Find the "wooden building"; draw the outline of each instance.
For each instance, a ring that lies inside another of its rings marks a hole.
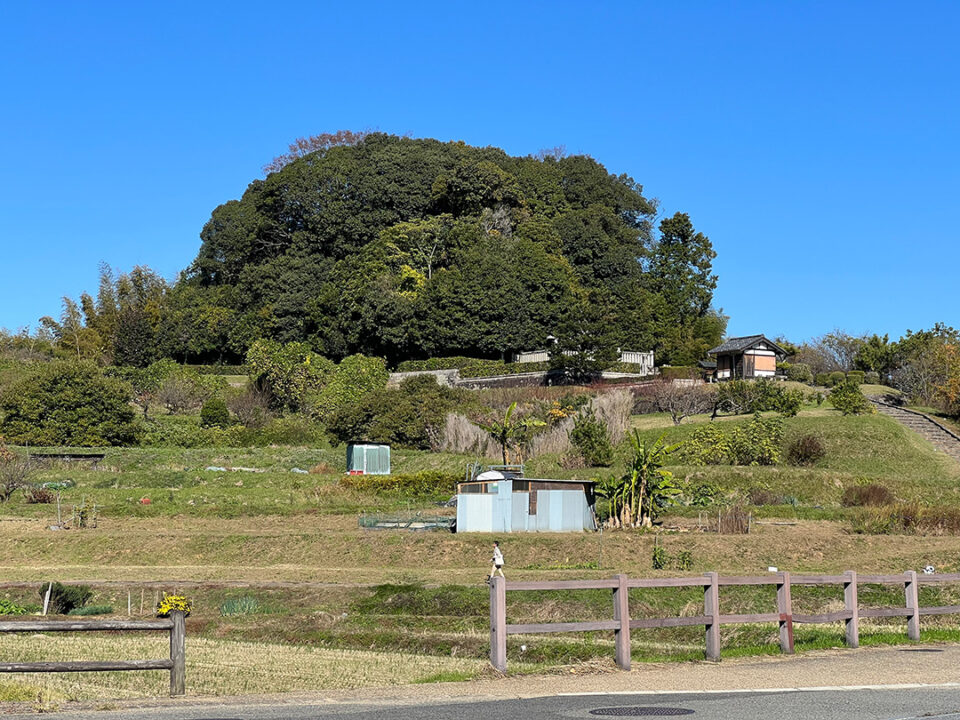
[[[761,334],[742,337],[730,338],[720,345],[708,351],[708,354],[716,358],[716,380],[732,379],[746,379],[775,376],[777,363],[786,359],[788,352]]]

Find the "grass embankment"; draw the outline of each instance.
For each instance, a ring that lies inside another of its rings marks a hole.
[[[137,615],[143,582],[167,579],[170,591],[182,589],[195,600],[195,614],[188,620],[190,692],[255,692],[270,681],[273,664],[304,666],[269,687],[296,689],[470,677],[483,671],[488,640],[486,574],[490,536],[364,531],[357,527],[358,512],[420,510],[430,514],[452,511],[433,505],[446,496],[419,498],[364,492],[342,486],[343,450],[274,447],[261,449],[110,449],[99,470],[62,464],[43,469],[42,480],[70,480],[75,484],[63,493],[66,508],[84,498],[102,507],[99,528],[53,532],[54,505],[26,505],[18,498],[4,506],[0,532],[0,580],[121,581],[124,585],[100,586],[92,602],[126,610],[128,590]],[[754,509],[755,514],[795,524],[755,526],[754,534],[731,536],[697,532],[697,514],[716,508],[681,508],[665,517],[659,543],[673,556],[684,550],[693,558],[689,573],[762,574],[770,564],[794,572],[895,572],[932,564],[940,571],[960,571],[960,536],[852,535],[840,498],[845,487],[874,481],[890,488],[899,500],[960,505],[960,467],[892,420],[882,416],[844,417],[824,404],[785,421],[787,443],[805,433],[818,434],[826,444],[827,455],[812,467],[671,467],[680,478],[715,483],[729,498],[760,486],[791,502]],[[650,570],[654,535],[635,530],[579,535],[513,535],[503,538],[510,578],[549,578],[678,575],[678,570]],[[511,671],[539,670],[579,661],[612,658],[612,637],[604,633],[510,639]],[[610,614],[609,592],[510,595],[510,622],[606,619]],[[0,696],[42,689],[59,697],[86,693],[117,696],[132,688],[162,695],[166,680],[158,673],[145,685],[138,674],[82,677],[58,676],[20,678],[0,686]],[[691,659],[703,656],[702,630],[680,629],[636,632],[633,649],[636,660]],[[703,611],[700,591],[668,590],[631,592],[636,616],[694,615]],[[725,656],[776,651],[776,628],[769,626],[724,627]],[[473,457],[395,450],[395,472],[435,469],[459,473]],[[527,464],[530,476],[583,477],[623,472],[630,450],[622,444],[612,468],[562,469],[557,457],[538,458]],[[724,613],[772,610],[772,588],[733,588],[723,591]],[[692,418],[676,428],[665,416],[645,416],[633,422],[645,438],[683,441],[705,417]],[[794,600],[807,612],[839,609],[839,588],[794,590]],[[798,648],[842,645],[841,626],[797,628]],[[245,680],[237,667],[220,676],[203,658],[215,650],[254,666]],[[863,644],[902,639],[898,623],[864,623]],[[923,618],[929,637],[960,639],[949,618]],[[258,610],[246,615],[220,615],[224,601],[252,595]],[[73,659],[115,651],[107,646],[60,644]],[[3,591],[12,598],[37,603],[36,587]],[[889,589],[875,604],[899,604],[903,590]],[[215,581],[247,581],[251,589],[214,587]],[[935,604],[960,602],[948,588]],[[367,662],[375,671],[361,678],[353,670]],[[143,590],[146,614],[154,602],[151,588]],[[264,472],[210,470],[206,467],[253,468]],[[750,418],[723,418],[725,428]],[[862,589],[862,604],[870,604],[869,588]]]
[[[237,590],[207,589],[193,591],[197,610],[188,620],[188,692],[192,694],[232,694],[361,687],[371,685],[468,679],[488,673],[487,591],[486,587],[385,585],[369,588],[345,587],[291,590]],[[166,650],[164,637],[85,636],[0,636],[0,653],[23,660],[49,660],[164,657]],[[23,676],[0,685],[0,699],[33,699],[39,691],[52,700],[165,694],[167,677],[161,673],[106,673],[86,676],[52,675]],[[541,672],[586,662],[612,667],[613,641],[610,633],[585,633],[577,635],[515,636],[507,643],[511,673]],[[512,592],[508,601],[508,622],[549,622],[608,619],[611,613],[609,590],[567,592]],[[637,662],[698,660],[703,658],[704,632],[698,627],[633,632],[632,655]],[[663,589],[631,592],[631,617],[660,617],[701,614],[703,598],[700,589]],[[722,635],[724,657],[779,653],[777,627],[772,625],[724,626]],[[731,587],[721,591],[721,613],[769,612],[776,606],[773,587]],[[795,612],[825,612],[843,607],[841,588],[794,587]],[[843,627],[841,623],[820,627],[797,626],[797,650],[843,646]],[[864,645],[907,642],[900,623],[863,621],[860,638]],[[861,606],[901,605],[902,588],[861,585]],[[960,641],[960,633],[941,618],[924,619],[924,639]],[[960,598],[960,588],[921,589],[922,605],[956,603]],[[224,617],[218,609],[241,606],[250,612]],[[105,599],[124,600],[105,591]]]

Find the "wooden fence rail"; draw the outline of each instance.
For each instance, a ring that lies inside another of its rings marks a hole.
[[[506,672],[506,639],[508,635],[565,632],[614,631],[616,664],[623,670],[630,670],[630,629],[640,629],[700,626],[705,628],[705,657],[717,662],[720,658],[720,626],[726,624],[778,623],[781,652],[790,654],[794,651],[793,627],[795,623],[807,624],[845,622],[845,644],[853,649],[859,646],[859,618],[907,617],[907,635],[912,640],[920,640],[920,615],[960,614],[960,606],[920,607],[918,593],[919,585],[960,581],[960,574],[917,575],[914,570],[898,575],[858,575],[854,570],[838,575],[791,576],[788,571],[757,577],[722,576],[709,572],[701,577],[641,579],[618,575],[610,579],[586,580],[508,582],[498,576],[492,579],[490,589],[490,663],[499,671]],[[506,620],[506,591],[584,590],[588,589],[611,589],[613,602],[613,620],[577,622],[508,624]],[[629,590],[639,588],[652,589],[669,587],[702,587],[704,592],[704,615],[686,617],[631,618],[629,614]],[[776,586],[776,611],[756,614],[720,614],[719,603],[721,586]],[[844,610],[819,614],[794,614],[791,590],[793,586],[838,585],[843,587]],[[905,605],[897,607],[860,608],[857,587],[866,584],[903,585]]]
[[[185,614],[180,611],[172,611],[169,618],[150,621],[49,621],[14,621],[0,622],[0,633],[45,632],[109,632],[168,631],[170,636],[170,658],[154,660],[45,662],[0,663],[0,673],[55,672],[129,671],[138,670],[170,670],[170,696],[182,696],[185,692]]]

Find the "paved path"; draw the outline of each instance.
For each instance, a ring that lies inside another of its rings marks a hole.
[[[703,720],[867,720],[958,720],[960,716],[960,688],[909,688],[747,693],[692,693],[649,695],[615,694],[581,696],[547,696],[538,698],[406,706],[372,705],[357,706],[297,705],[224,706],[220,707],[96,712],[82,715],[46,715],[42,717],[81,720],[132,720],[323,720],[342,717],[352,720],[502,720],[607,720],[625,717],[687,717]]]
[[[726,660],[720,663],[636,664],[630,674],[615,671],[485,679],[479,681],[254,698],[190,698],[113,705],[117,709],[105,710],[103,702],[43,716],[55,720],[292,720],[347,715],[358,720],[392,720],[396,718],[426,720],[496,720],[514,717],[525,720],[576,718],[594,720],[585,710],[614,705],[681,707],[695,710],[700,718],[781,718],[791,720],[843,717],[847,719],[911,718],[927,712],[931,718],[960,712],[960,645],[921,645],[908,647],[810,652],[801,656]],[[5,708],[6,712],[23,713],[30,708]],[[12,718],[36,718],[32,714],[13,714]]]

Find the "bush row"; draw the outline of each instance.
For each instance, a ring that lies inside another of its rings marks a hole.
[[[688,462],[695,465],[774,465],[781,461],[781,447],[783,440],[783,423],[780,417],[763,417],[758,413],[747,423],[736,426],[729,432],[715,423],[705,424],[697,428],[681,449],[682,457]]]
[[[341,478],[339,482],[342,486],[364,491],[385,492],[407,495],[443,495],[455,492],[457,482],[462,481],[463,477],[457,474],[438,471],[423,471],[412,474],[370,475],[347,475]]]

